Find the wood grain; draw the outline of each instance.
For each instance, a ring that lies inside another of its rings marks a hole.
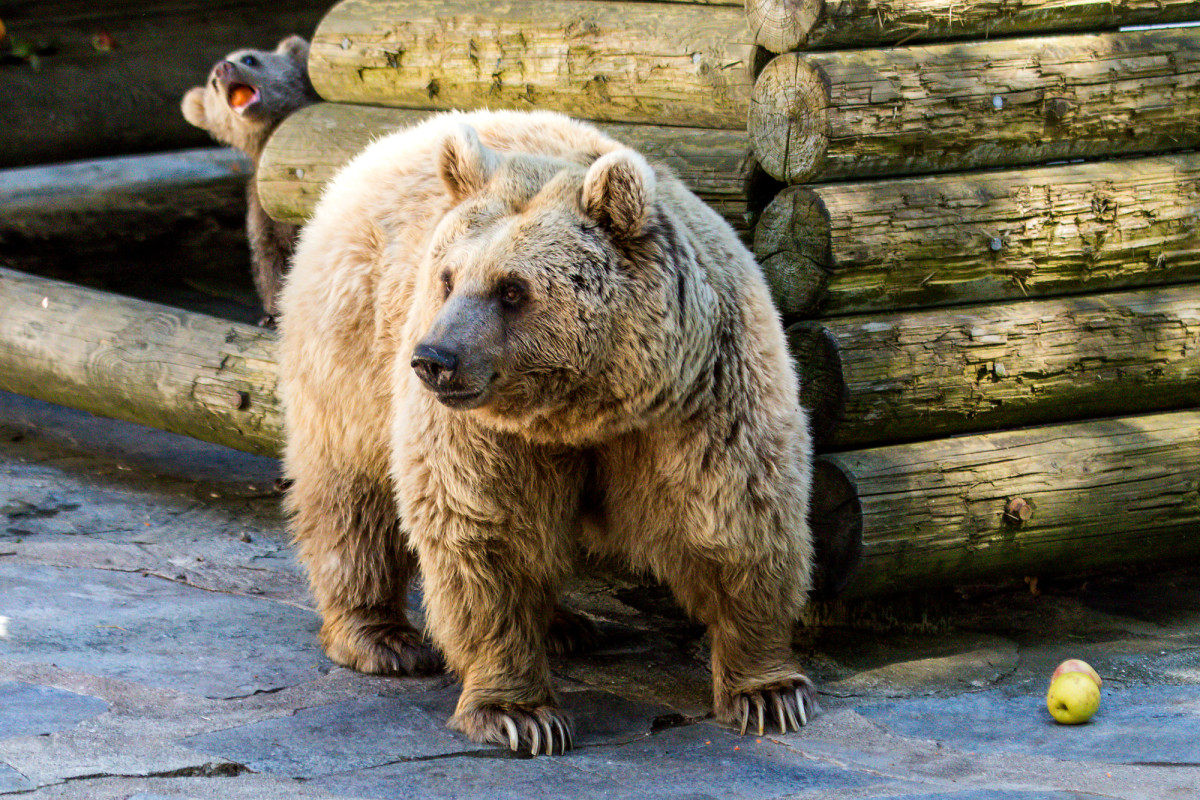
[[[784,182],[799,183],[868,176],[953,171],[1125,154],[1179,150],[1200,145],[1200,27],[837,52],[778,55],[757,78],[748,119],[754,155],[768,173]]]

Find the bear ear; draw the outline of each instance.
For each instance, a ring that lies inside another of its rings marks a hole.
[[[197,127],[207,130],[208,125],[204,105],[204,89],[200,87],[194,87],[185,93],[181,105],[182,114],[189,123]]]
[[[476,131],[468,125],[460,124],[446,136],[440,157],[439,166],[442,179],[456,202],[482,190],[500,164],[500,156],[482,144]]]
[[[585,214],[621,238],[631,238],[640,234],[646,226],[653,201],[656,181],[654,171],[641,155],[629,149],[621,149],[602,156],[591,165],[584,179],[582,194],[582,206]]]
[[[286,55],[302,65],[307,63],[309,48],[309,43],[303,38],[297,35],[292,35],[280,41],[275,51],[277,54]]]

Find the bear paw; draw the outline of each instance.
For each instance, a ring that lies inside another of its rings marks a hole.
[[[547,632],[547,648],[550,653],[557,655],[585,652],[595,649],[600,641],[600,634],[592,622],[583,615],[560,606],[556,606]]]
[[[569,718],[558,709],[550,706],[533,706],[513,704],[485,705],[473,710],[456,714],[449,723],[450,727],[465,733],[472,741],[505,745],[515,752],[527,752],[531,755],[560,755],[573,748],[573,726]]]
[[[334,662],[363,673],[410,676],[436,673],[443,669],[442,657],[423,637],[421,633],[405,622],[361,622],[342,620],[331,624],[328,620],[322,629],[322,639],[327,654]]]
[[[808,719],[821,711],[816,699],[816,688],[812,681],[805,676],[798,674],[781,684],[738,693],[733,696],[732,703],[735,724],[740,725],[740,734],[756,730],[759,737],[765,734],[768,719],[777,724],[781,734],[799,730],[808,723]]]

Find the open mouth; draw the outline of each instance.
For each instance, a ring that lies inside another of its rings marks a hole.
[[[260,100],[260,94],[257,88],[247,84],[239,83],[231,83],[228,88],[227,98],[230,108],[241,114]]]

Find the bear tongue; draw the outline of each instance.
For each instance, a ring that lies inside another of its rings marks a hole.
[[[229,91],[229,105],[235,110],[242,111],[252,103],[259,98],[259,92],[254,87],[243,84],[234,84]]]

